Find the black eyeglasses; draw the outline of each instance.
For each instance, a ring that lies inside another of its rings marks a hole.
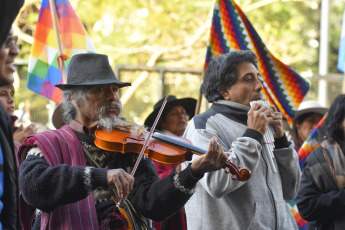
[[[8,35],[6,38],[5,42],[4,44],[6,48],[11,48],[11,44],[12,40],[15,46],[18,40],[18,36],[17,35],[11,36],[13,35]]]

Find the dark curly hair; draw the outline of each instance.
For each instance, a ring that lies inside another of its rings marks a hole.
[[[342,125],[343,122],[345,118],[345,94],[339,94],[334,100],[329,110],[326,118],[321,128],[320,126],[319,137],[319,141],[326,139],[328,139],[329,142],[333,144],[338,140],[344,140],[344,129]]]
[[[292,139],[294,143],[298,150],[303,145],[304,141],[299,137],[298,133],[297,124],[299,125],[303,123],[303,121],[307,119],[310,116],[314,114],[314,112],[309,112],[311,113],[306,113],[302,115],[296,119],[295,119],[293,123],[293,127],[291,133]]]
[[[235,84],[237,80],[237,66],[244,62],[251,62],[258,70],[257,61],[257,56],[253,51],[249,50],[239,50],[237,51],[232,51],[228,53],[212,57],[211,61],[208,65],[204,75],[203,90],[204,95],[208,101],[211,103],[218,100],[224,99],[221,93],[231,86]]]

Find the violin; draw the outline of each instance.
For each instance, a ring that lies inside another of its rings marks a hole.
[[[126,122],[122,125],[117,127],[111,131],[106,131],[98,128],[95,132],[96,139],[95,140],[95,145],[100,148],[109,151],[119,152],[124,154],[128,152],[135,153],[139,153],[142,151],[145,156],[156,161],[166,164],[177,164],[191,160],[193,154],[202,155],[206,153],[206,151],[193,145],[189,140],[178,137],[172,137],[156,132],[154,132],[151,138],[147,134],[148,132],[144,126],[139,126],[133,123]],[[246,168],[240,169],[229,159],[224,167],[228,167],[232,175],[231,178],[235,180],[246,181],[251,177],[251,172]],[[147,142],[146,149],[142,150],[145,142]]]

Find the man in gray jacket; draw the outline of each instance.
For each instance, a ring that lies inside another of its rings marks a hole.
[[[263,96],[261,92],[263,88],[257,65],[257,58],[253,51],[236,51],[213,58],[207,68],[203,85],[204,95],[212,105],[209,110],[193,118],[183,136],[191,141],[194,145],[206,149],[209,139],[216,135],[218,142],[222,145],[223,150],[231,153],[230,158],[235,165],[248,168],[252,174],[251,178],[245,182],[231,179],[231,175],[224,173],[224,169],[208,173],[198,182],[195,193],[185,206],[187,217],[188,230],[213,229],[227,229],[236,230],[251,229],[255,230],[262,229],[290,230],[297,229],[295,220],[285,201],[295,198],[300,181],[300,171],[297,154],[294,150],[293,144],[288,141],[283,131],[282,116],[274,106],[264,106],[259,103],[255,103],[250,107],[250,101],[262,100]],[[263,136],[270,125],[274,126],[274,145],[273,158],[265,149]],[[187,167],[189,162],[185,162],[182,167]]]

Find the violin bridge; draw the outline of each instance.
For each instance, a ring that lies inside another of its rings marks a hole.
[[[145,126],[143,125],[139,127],[137,131],[137,135],[138,137],[143,135],[145,131]]]

